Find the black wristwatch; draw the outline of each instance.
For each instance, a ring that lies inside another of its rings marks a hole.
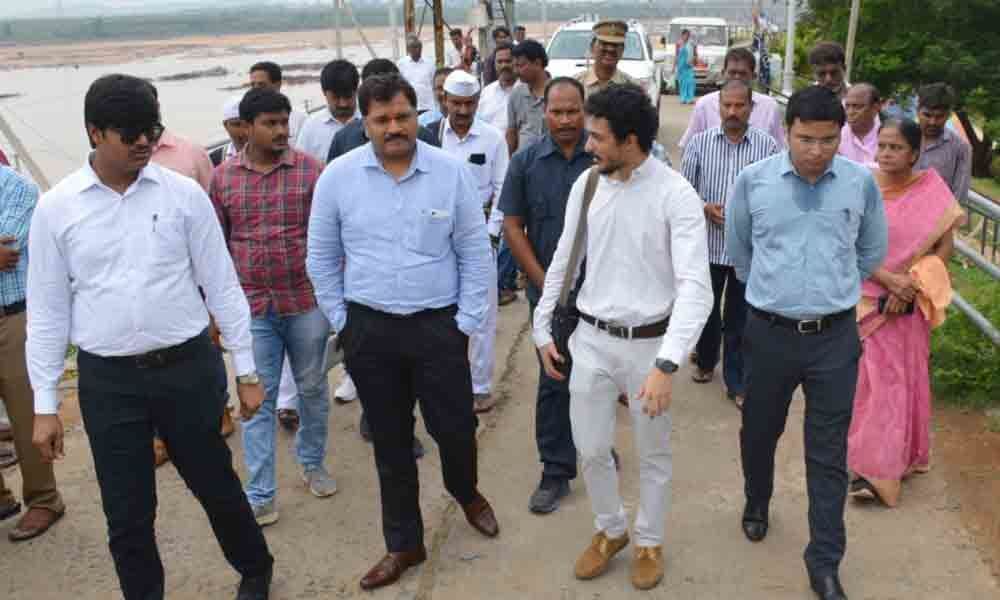
[[[679,366],[675,363],[671,361],[666,359],[661,359],[659,358],[655,360],[655,367],[661,371],[666,374],[673,374],[678,370]]]

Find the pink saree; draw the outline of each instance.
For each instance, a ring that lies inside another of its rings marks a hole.
[[[862,285],[862,299],[858,308],[859,327],[864,346],[860,362],[853,417],[848,439],[848,465],[853,472],[869,481],[886,504],[893,506],[898,502],[901,480],[912,471],[926,470],[929,466],[931,401],[929,375],[929,339],[931,326],[921,309],[909,314],[879,314],[876,309],[878,298],[889,293],[872,278]],[[963,213],[947,186],[934,169],[916,175],[903,189],[882,188],[889,230],[889,250],[882,267],[893,272],[908,272],[918,260],[928,254],[939,239],[963,218]]]

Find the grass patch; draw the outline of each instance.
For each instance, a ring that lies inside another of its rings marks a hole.
[[[978,330],[972,322],[956,309],[952,308],[945,323],[931,334],[931,381],[936,401],[964,408],[979,409],[1000,406],[1000,349]],[[955,289],[995,325],[1000,324],[1000,283],[976,267],[959,258],[953,258],[949,268]]]
[[[1000,182],[993,178],[987,178],[973,178],[971,187],[979,193],[996,202],[1000,202]]]

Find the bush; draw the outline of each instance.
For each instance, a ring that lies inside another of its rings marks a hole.
[[[931,376],[932,386],[937,400],[966,407],[981,408],[1000,405],[1000,349],[995,345],[963,314],[952,307],[945,323],[931,334]],[[1000,324],[1000,283],[974,266],[967,265],[960,259],[952,259],[950,269],[955,287],[967,301],[979,310],[995,325]]]
[[[1000,182],[1000,155],[996,155],[992,160],[991,165],[991,173],[995,181]]]

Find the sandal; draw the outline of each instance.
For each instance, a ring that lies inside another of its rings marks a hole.
[[[702,370],[697,367],[692,375],[692,380],[697,383],[701,384],[711,382],[714,377],[714,370]]]

